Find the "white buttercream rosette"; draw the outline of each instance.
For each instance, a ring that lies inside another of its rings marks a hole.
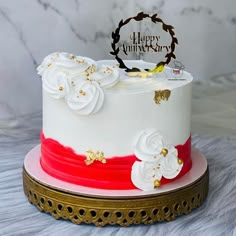
[[[69,107],[73,110],[77,111],[78,114],[85,115],[96,113],[102,107],[104,99],[104,95],[103,91],[99,85],[96,81],[90,81],[83,79],[85,80],[77,80],[74,87],[73,92],[69,93],[67,97],[66,96],[66,101]]]
[[[82,75],[82,74],[87,68],[95,63],[96,62],[91,59],[86,57],[75,56],[75,55],[64,52],[56,52],[51,54],[44,58],[42,64],[37,67],[38,74],[42,76],[43,77],[47,77],[47,74],[44,74],[50,72],[50,71],[53,67],[54,69],[54,73],[58,72],[55,68],[57,68],[59,72],[63,72],[70,76]]]
[[[106,65],[102,65],[98,67],[98,70],[91,74],[90,79],[95,80],[98,82],[99,82],[100,86],[104,88],[110,88],[114,86],[119,80],[119,72],[117,68],[111,67]]]
[[[57,52],[49,55],[43,61],[41,65],[37,67],[38,74],[42,76],[43,89],[52,97],[56,99],[60,99],[64,98],[69,107],[81,115],[86,115],[96,113],[102,107],[104,100],[104,94],[103,89],[109,88],[115,85],[119,80],[119,69],[108,66],[102,65],[97,66],[95,62],[91,58],[77,56],[67,53],[62,52],[62,53]]]
[[[172,179],[176,177],[180,172],[183,166],[183,162],[178,158],[178,151],[173,145],[165,144],[163,136],[154,129],[146,129],[141,132],[135,140],[134,149],[135,156],[141,161],[137,161],[133,164],[131,174],[131,179],[134,185],[141,190],[148,191],[152,190],[159,185],[162,177],[168,179]]]
[[[64,98],[68,94],[69,94],[73,85],[72,77],[77,78],[84,78],[84,71],[90,66],[96,64],[93,60],[83,57],[78,57],[71,54],[62,52],[61,54],[57,52],[49,55],[44,59],[41,65],[37,67],[38,74],[42,76],[42,81],[43,89],[52,97],[57,99]]]

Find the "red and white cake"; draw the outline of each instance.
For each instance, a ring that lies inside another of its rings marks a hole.
[[[188,172],[192,168],[191,155],[191,140],[190,129],[191,107],[191,93],[192,75],[182,70],[181,77],[175,78],[172,70],[166,66],[161,73],[149,73],[147,77],[143,78],[132,76],[119,68],[116,61],[109,60],[97,61],[84,57],[77,56],[66,53],[53,53],[45,58],[43,62],[38,68],[38,73],[42,76],[43,92],[43,127],[41,135],[41,155],[40,162],[44,171],[55,178],[78,185],[94,188],[116,190],[139,189],[148,191],[175,180]],[[127,66],[143,68],[155,67],[154,64],[141,61],[126,61]]]

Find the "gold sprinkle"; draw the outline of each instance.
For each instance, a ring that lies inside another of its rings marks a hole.
[[[154,182],[154,187],[156,188],[160,186],[161,184],[159,180],[157,178]]]
[[[88,76],[94,72],[95,72],[96,69],[95,65],[92,65],[88,67],[85,71],[86,75]]]
[[[59,90],[62,91],[64,90],[64,87],[63,86],[59,86]]]
[[[163,148],[160,153],[161,154],[162,154],[165,158],[168,153],[168,149],[164,148]]]
[[[83,90],[80,90],[79,93],[82,94],[83,92]]]
[[[71,60],[75,59],[75,57],[76,56],[72,55],[70,57]]]
[[[84,64],[85,62],[85,60],[83,59],[79,60],[76,60],[76,62],[80,64]]]
[[[179,165],[183,164],[183,160],[182,159],[178,159],[178,164],[181,164]]]
[[[50,67],[52,64],[53,63],[50,63],[46,66]]]
[[[86,94],[86,92],[83,92],[82,95],[85,96]]]

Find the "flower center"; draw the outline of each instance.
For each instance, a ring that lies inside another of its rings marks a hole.
[[[161,154],[162,154],[165,158],[168,153],[168,150],[165,148],[163,148],[160,153]]]

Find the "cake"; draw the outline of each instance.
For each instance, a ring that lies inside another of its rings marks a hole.
[[[41,150],[40,163],[43,170],[52,177],[70,183],[91,188],[113,190],[127,190],[138,189],[142,191],[151,191],[184,176],[192,168],[191,153],[191,136],[190,129],[191,107],[191,94],[192,76],[185,71],[176,71],[166,66],[158,73],[128,73],[121,69],[115,60],[105,60],[95,61],[89,58],[62,52],[57,52],[46,57],[38,68],[38,74],[42,77],[43,97],[43,127],[41,133]],[[124,61],[130,67],[138,67],[142,69],[149,67],[155,67],[155,64],[139,60]]]

